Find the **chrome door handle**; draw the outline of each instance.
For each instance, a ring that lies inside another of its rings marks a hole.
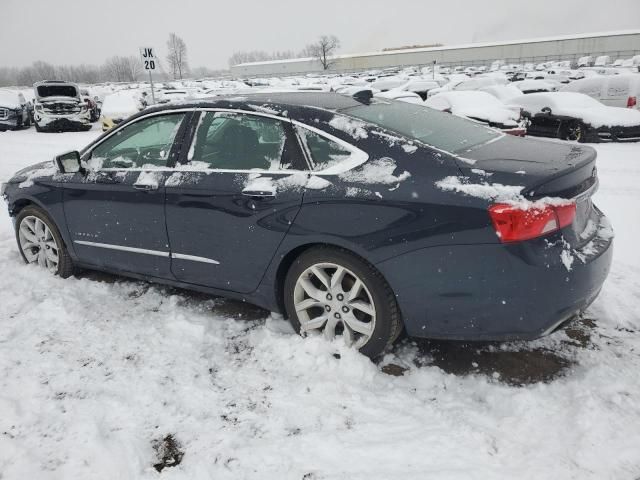
[[[158,185],[146,184],[133,184],[133,188],[137,190],[146,191],[151,191],[156,190],[158,189]]]
[[[277,192],[270,190],[256,190],[246,189],[242,191],[242,195],[247,196],[254,198],[266,199],[269,198],[275,198]]]

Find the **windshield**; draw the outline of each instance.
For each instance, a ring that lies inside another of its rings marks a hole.
[[[496,138],[502,134],[488,128],[450,114],[441,112],[431,108],[419,105],[402,102],[391,102],[351,107],[340,112],[380,126],[448,152],[456,153]]]

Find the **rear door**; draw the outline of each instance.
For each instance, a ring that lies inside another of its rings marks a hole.
[[[166,213],[167,229],[172,252],[172,272],[177,279],[184,282],[243,293],[249,293],[256,289],[268,265],[299,211],[308,174],[307,165],[289,122],[272,115],[210,110],[200,112],[195,124],[192,144],[166,183]]]
[[[74,251],[81,262],[85,264],[161,278],[171,278],[169,244],[165,225],[164,202],[164,182],[171,173],[167,166],[174,162],[179,150],[183,124],[187,121],[187,112],[178,112],[145,117],[120,129],[87,152],[83,158],[90,167],[84,172],[76,173],[70,181],[64,182],[64,209],[68,228]]]

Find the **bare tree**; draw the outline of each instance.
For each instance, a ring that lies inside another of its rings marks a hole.
[[[125,82],[137,80],[141,73],[141,69],[140,60],[135,56],[125,57],[115,56],[110,58],[105,62],[104,69],[104,76],[109,79],[119,82]]]
[[[174,79],[182,79],[184,74],[186,74],[188,70],[187,53],[187,48],[183,39],[174,33],[170,33],[168,43],[167,41],[168,52],[167,61],[171,70]]]
[[[287,59],[296,58],[297,55],[292,51],[275,51],[270,53],[265,51],[245,51],[235,52],[228,60],[230,66],[232,66],[244,63],[256,62]]]
[[[317,60],[322,64],[323,70],[328,70],[335,62],[334,56],[337,50],[340,46],[340,41],[335,35],[322,35],[315,43],[307,45],[303,52],[305,55]]]

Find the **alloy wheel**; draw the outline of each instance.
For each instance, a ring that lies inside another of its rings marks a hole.
[[[376,310],[371,293],[363,281],[356,274],[340,265],[333,263],[318,263],[307,268],[297,279],[294,290],[294,304],[302,333],[322,332],[326,338],[330,340],[341,335],[348,346],[359,348],[366,344],[372,337],[376,322]]]
[[[19,239],[20,247],[28,263],[36,263],[40,266],[46,268],[53,273],[57,273],[59,261],[59,249],[56,241],[50,229],[43,220],[35,216],[27,216],[21,220],[19,228]]]

